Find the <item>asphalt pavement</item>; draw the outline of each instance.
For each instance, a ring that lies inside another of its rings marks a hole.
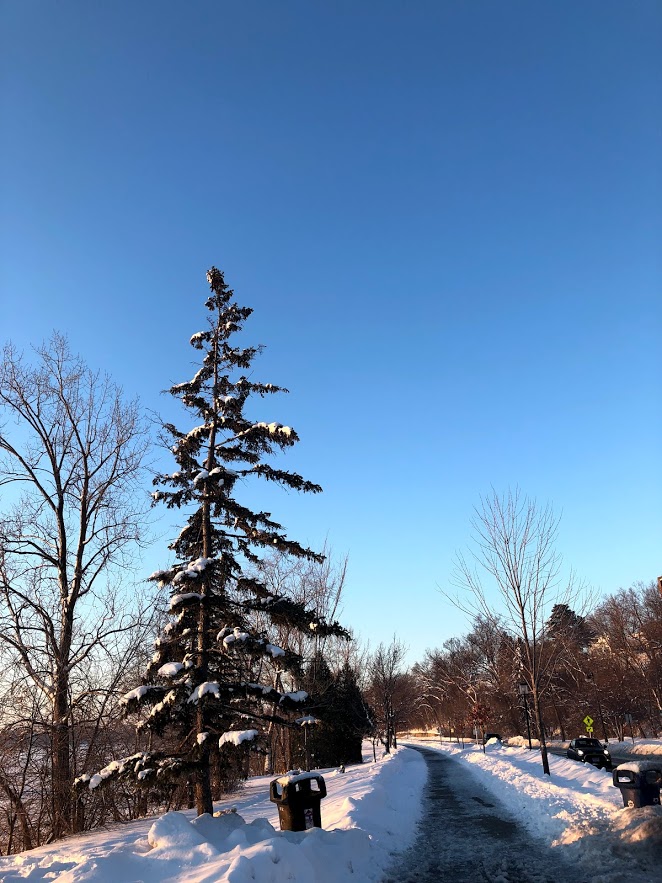
[[[532,837],[511,814],[501,801],[481,785],[462,764],[447,754],[421,747],[415,747],[425,757],[428,767],[428,778],[417,839],[409,849],[402,853],[384,878],[384,883],[438,883],[443,880],[459,883],[582,883],[582,877],[576,868],[566,863],[549,847]]]

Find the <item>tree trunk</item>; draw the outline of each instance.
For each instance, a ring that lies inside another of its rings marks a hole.
[[[211,784],[209,754],[204,741],[201,746],[202,755],[198,763],[195,778],[195,785],[196,807],[198,815],[213,814],[213,801]],[[202,678],[206,681],[207,675],[207,658],[208,614],[205,599],[207,593],[205,580],[203,586],[198,625],[199,670]],[[206,732],[206,724],[204,710],[205,697],[201,695],[196,708],[196,726],[198,734]]]
[[[68,720],[69,713],[68,700],[68,686],[66,674],[58,673],[53,712],[51,750],[52,778],[52,838],[56,840],[72,832],[72,788],[70,764],[70,736]]]
[[[198,768],[196,771],[195,794],[196,798],[196,810],[199,816],[207,813],[213,816],[213,801],[211,788],[210,775],[209,754],[205,752],[199,762]]]
[[[209,591],[208,579],[204,576],[201,585],[201,599],[199,607],[197,641],[199,674],[203,682],[208,679],[209,631],[209,613],[206,601]],[[197,767],[195,783],[196,805],[198,815],[208,814],[213,815],[213,803],[210,770],[209,755],[205,742],[202,746],[202,756]],[[210,504],[206,494],[202,506],[202,552],[204,558],[211,558],[213,554],[212,545],[212,533]],[[214,418],[211,426],[206,467],[209,472],[212,468],[215,454],[216,418]],[[206,724],[204,710],[205,697],[200,697],[196,711],[197,734],[206,732]],[[217,379],[217,368],[215,367],[215,383]]]
[[[292,748],[291,728],[287,727],[284,732],[284,745],[285,763],[286,771],[293,769]]]
[[[18,820],[20,826],[22,838],[22,850],[28,850],[33,848],[32,837],[29,816],[21,798],[4,779],[0,779],[0,787],[4,790],[15,810],[10,821],[9,844],[8,843],[7,855],[11,852],[13,844],[13,832],[15,821]]]
[[[553,706],[556,716],[559,728],[562,741],[565,741],[565,730],[564,726],[557,704],[553,701]]]
[[[533,693],[535,713],[540,743],[541,756],[544,774],[550,776],[550,771],[545,736],[544,728],[541,711],[539,698],[537,690],[534,690]]]

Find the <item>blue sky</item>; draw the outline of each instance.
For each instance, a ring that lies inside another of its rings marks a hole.
[[[658,2],[333,2],[11,2],[0,10],[2,227],[0,337],[28,347],[58,328],[94,366],[104,367],[149,409],[169,409],[158,391],[190,374],[189,334],[202,327],[206,268],[220,266],[242,302],[255,308],[246,337],[268,345],[255,374],[292,389],[291,396],[269,401],[257,418],[294,424],[303,440],[282,463],[325,486],[322,498],[283,494],[271,504],[294,538],[350,556],[344,619],[374,644],[398,632],[410,646],[412,660],[466,626],[436,589],[449,583],[454,552],[469,540],[469,517],[481,494],[515,485],[563,513],[558,547],[580,576],[604,593],[660,573],[661,409],[660,381],[662,180],[662,8]],[[144,565],[162,564],[163,540]]]

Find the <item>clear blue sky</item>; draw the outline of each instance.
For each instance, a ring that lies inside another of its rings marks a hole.
[[[603,593],[661,573],[661,434],[662,6],[655,0],[360,2],[42,2],[7,0],[0,10],[2,228],[0,337],[27,346],[59,328],[91,364],[106,368],[150,409],[169,407],[159,390],[190,375],[189,335],[202,327],[206,268],[221,266],[242,302],[255,308],[247,337],[268,346],[255,374],[292,389],[291,396],[269,401],[257,418],[294,424],[303,440],[282,463],[326,487],[322,498],[283,494],[269,503],[296,539],[350,553],[345,619],[374,643],[399,632],[416,658],[465,625],[435,589],[448,584],[454,551],[468,542],[470,513],[480,494],[514,485],[563,511],[559,548],[578,573]],[[163,563],[163,540],[145,566]]]

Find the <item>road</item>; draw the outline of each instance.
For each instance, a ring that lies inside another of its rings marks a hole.
[[[656,759],[658,758],[653,755],[622,755],[622,756],[611,754],[611,767],[607,767],[610,769],[624,763],[640,761],[648,761]],[[548,752],[557,756],[563,757],[567,756],[565,748],[548,746]]]
[[[384,879],[384,883],[438,883],[445,880],[465,883],[583,883],[576,868],[566,864],[547,847],[530,836],[493,794],[482,787],[461,764],[442,752],[416,746],[428,763],[428,778],[419,834],[412,847],[401,855]]]

